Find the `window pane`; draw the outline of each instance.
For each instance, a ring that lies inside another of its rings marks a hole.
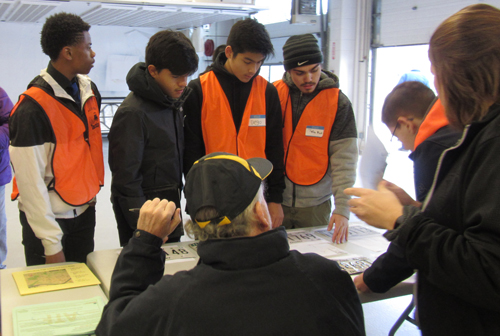
[[[272,82],[276,81],[277,80],[282,79],[284,72],[285,72],[284,67],[283,65],[272,65],[274,66],[270,66],[270,77],[269,81]]]

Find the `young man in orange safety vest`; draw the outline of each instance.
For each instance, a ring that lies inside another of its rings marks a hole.
[[[332,242],[343,243],[348,239],[349,197],[343,193],[344,188],[352,187],[355,181],[358,154],[357,143],[357,133],[354,115],[350,101],[339,89],[338,78],[332,73],[321,68],[323,57],[315,37],[310,34],[291,36],[283,46],[284,66],[286,71],[282,79],[274,83],[278,90],[283,116],[283,139],[285,154],[285,179],[286,187],[283,198],[284,220],[283,225],[287,228],[294,228],[327,225],[329,231],[335,226],[332,236]],[[333,213],[331,200],[332,194],[334,198],[334,208]]]
[[[414,162],[414,179],[416,200],[412,199],[404,190],[389,182],[384,182],[388,188],[396,194],[403,205],[412,205],[420,207],[424,201],[432,185],[439,159],[445,150],[457,143],[462,134],[449,126],[449,122],[445,114],[444,107],[431,89],[419,81],[407,81],[396,86],[386,98],[382,110],[382,121],[401,142],[404,149],[412,151],[409,157]],[[371,291],[379,293],[385,292],[414,273],[414,269],[408,264],[404,254],[392,243],[386,253],[382,254],[364,273],[355,278],[355,283],[359,290],[364,292]]]
[[[246,159],[254,157],[265,158],[272,162],[274,169],[267,179],[266,200],[269,206],[273,227],[280,226],[284,217],[281,205],[284,186],[283,163],[282,128],[281,110],[278,95],[274,86],[258,74],[266,57],[274,52],[270,38],[264,26],[255,20],[249,18],[235,23],[230,31],[224,53],[220,53],[209,69],[198,78],[191,81],[188,85],[192,90],[184,105],[185,119],[184,123],[185,129],[184,173],[187,174],[194,162],[206,154],[217,152],[227,152]]]
[[[59,13],[47,18],[41,33],[42,51],[50,57],[49,65],[28,86],[11,113],[10,125],[11,144],[9,149],[15,176],[12,198],[18,200],[25,256],[27,265],[46,264],[68,261],[85,262],[87,254],[94,250],[95,206],[96,196],[104,182],[104,168],[99,114],[101,98],[96,86],[87,75],[93,66],[95,54],[91,47],[90,26],[75,14]]]

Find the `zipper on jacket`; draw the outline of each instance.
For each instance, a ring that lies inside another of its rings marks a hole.
[[[181,152],[179,146],[179,140],[177,126],[177,113],[183,113],[181,108],[178,109],[173,107],[174,126],[176,143],[176,147],[179,159],[179,170],[180,174],[179,179],[181,186],[182,184],[182,163],[183,165]],[[180,194],[179,196],[179,201],[180,199]],[[182,122],[184,121],[183,119]]]
[[[289,90],[289,99],[291,106],[292,114],[291,112],[292,124],[292,133],[290,137],[290,139],[287,145],[287,153],[285,159],[285,177],[286,175],[286,164],[289,152],[291,142],[295,133],[296,125],[294,125],[294,117],[293,119],[294,114],[293,107],[292,98]],[[289,179],[292,184],[292,207],[295,207],[296,199],[296,184],[290,179]],[[302,99],[302,92],[300,92],[299,100],[297,105],[297,109]],[[297,125],[298,123],[300,121],[297,121]]]
[[[296,123],[294,122],[294,118],[293,103],[292,106],[292,138],[295,131],[296,127],[298,124],[300,120],[300,116],[296,121]],[[297,112],[300,107],[303,96],[303,94],[301,91],[299,97],[297,104],[297,108],[295,112],[298,114]]]
[[[295,125],[294,121],[294,117],[293,104],[292,105],[292,116],[291,114],[292,120],[292,132],[289,143],[288,142],[287,158],[289,152],[290,144],[292,140],[295,133],[296,127],[300,121],[300,117],[297,121]],[[296,184],[292,181],[290,179],[290,183],[291,182],[293,187],[292,192],[292,207],[295,207],[296,199]],[[300,92],[299,99],[297,103],[297,110],[300,106],[300,104],[302,100],[303,94],[304,93]],[[291,94],[290,96],[290,103],[291,101]],[[285,173],[286,171],[286,165],[285,167]]]

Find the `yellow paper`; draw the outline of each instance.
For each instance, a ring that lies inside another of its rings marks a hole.
[[[24,295],[45,292],[100,284],[100,282],[85,263],[77,263],[71,264],[43,268],[17,272],[12,273],[18,288],[20,295]]]

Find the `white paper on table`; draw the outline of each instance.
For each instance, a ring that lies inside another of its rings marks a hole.
[[[335,259],[329,258],[336,261],[341,268],[347,272],[352,275],[354,274],[358,274],[363,272],[372,265],[372,260],[369,258],[357,256],[353,257],[336,257]]]
[[[386,161],[388,153],[383,144],[373,130],[373,126],[369,126],[366,139],[365,146],[362,153],[360,161],[359,172],[362,187],[376,190],[378,184],[383,178],[387,163]]]
[[[362,247],[378,253],[381,253],[386,251],[390,243],[387,239],[382,236],[378,237],[374,237],[372,236],[368,238],[358,239],[350,241],[352,243]]]
[[[195,259],[198,255],[190,249],[184,247],[180,247],[177,245],[172,245],[168,244],[163,246],[162,247],[166,254],[165,261],[166,263],[171,262],[175,262],[181,260],[191,259]]]
[[[309,242],[296,243],[290,246],[290,250],[296,250],[301,253],[315,253],[322,256],[327,257],[331,257],[348,254],[347,252],[341,249],[334,246],[330,243],[326,241],[322,240],[323,241]]]
[[[171,259],[167,259],[165,260],[165,264],[169,264],[180,263],[186,262],[191,260],[195,260],[195,258],[189,257],[191,258],[187,258]]]
[[[300,230],[301,231],[288,231],[287,234],[289,244],[293,244],[307,242],[314,242],[318,241],[321,242],[325,240],[317,236],[311,232],[308,232]]]
[[[374,236],[381,235],[381,233],[364,225],[352,225],[350,224],[348,229],[349,231],[348,240],[355,239],[359,239],[364,238],[370,236]],[[320,229],[313,231],[316,233],[331,239],[333,235],[333,230],[329,231],[328,232],[326,228],[324,229]]]

